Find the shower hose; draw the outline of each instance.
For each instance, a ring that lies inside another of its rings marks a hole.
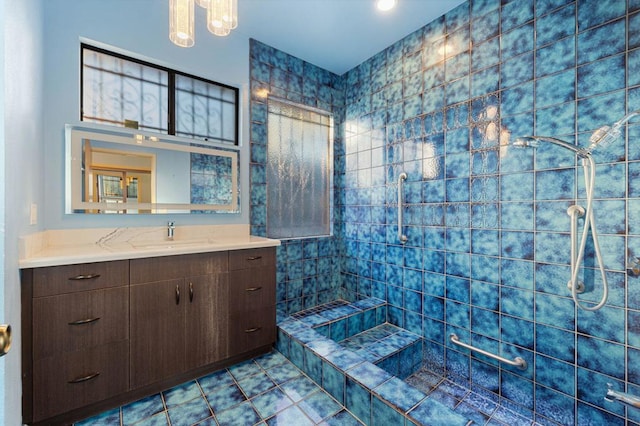
[[[590,154],[586,154],[582,159],[587,203],[581,241],[575,261],[572,262],[571,279],[570,284],[572,297],[576,306],[584,310],[590,311],[594,311],[598,310],[604,306],[608,297],[608,284],[607,280],[595,223],[593,209],[593,200],[596,174],[595,169],[595,162]],[[579,301],[577,296],[578,290],[578,277],[580,266],[584,257],[586,242],[589,235],[590,228],[599,269],[602,277],[603,293],[600,302],[591,307],[583,304]],[[571,237],[572,248],[576,246],[577,232],[572,232]]]

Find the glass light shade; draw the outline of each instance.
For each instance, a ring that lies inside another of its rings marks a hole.
[[[208,8],[210,0],[195,0],[198,5],[204,8]]]
[[[229,0],[230,6],[230,11],[228,21],[229,19],[230,25],[230,29],[234,29],[237,27],[238,23],[237,4],[237,0]]]
[[[207,27],[209,31],[215,35],[224,36],[228,35],[232,29],[237,27],[237,0],[209,0],[209,5],[207,9]]]
[[[170,30],[169,39],[175,44],[182,47],[190,47],[194,45],[194,0],[170,0]]]
[[[376,5],[379,10],[384,11],[388,11],[395,7],[397,0],[377,0]]]

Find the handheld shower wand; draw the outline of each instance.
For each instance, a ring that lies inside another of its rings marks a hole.
[[[541,142],[547,142],[564,148],[574,153],[577,157],[582,159],[582,164],[584,172],[587,204],[585,209],[577,205],[570,206],[567,211],[572,221],[571,231],[570,278],[567,285],[571,291],[572,298],[577,307],[589,311],[599,310],[605,305],[608,297],[608,285],[596,229],[593,211],[593,199],[595,184],[595,163],[589,150],[583,149],[556,138],[541,136],[520,137],[511,144],[516,147],[527,148],[537,148]],[[589,231],[590,230],[601,276],[603,281],[603,294],[599,303],[592,307],[583,305],[578,299],[577,294],[584,291],[584,284],[577,278],[584,255]],[[577,221],[579,216],[584,216],[584,223],[580,243],[578,243]]]
[[[571,206],[567,211],[572,220],[571,231],[571,274],[568,286],[571,290],[572,297],[577,307],[590,311],[598,310],[604,306],[608,297],[608,284],[598,238],[593,211],[593,201],[596,175],[595,170],[596,165],[590,152],[599,146],[606,146],[622,135],[623,128],[630,119],[640,115],[640,109],[629,113],[611,126],[603,126],[593,132],[590,138],[590,143],[586,150],[556,138],[543,136],[529,136],[516,139],[511,145],[515,147],[528,148],[537,148],[541,142],[547,142],[564,148],[573,152],[577,157],[582,159],[587,204],[585,209],[577,205]],[[584,306],[577,298],[577,294],[584,291],[584,284],[578,280],[578,275],[584,254],[590,228],[595,253],[602,280],[603,292],[601,300],[593,307]],[[581,240],[578,245],[577,226],[577,221],[580,216],[584,216],[584,223]]]

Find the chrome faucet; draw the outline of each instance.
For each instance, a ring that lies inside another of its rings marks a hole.
[[[606,395],[604,399],[610,402],[618,401],[630,406],[637,408],[640,408],[640,397],[632,395],[628,393],[623,392],[619,392],[612,389],[612,384],[608,382],[608,389]]]
[[[175,225],[174,221],[169,221],[167,224],[167,238],[168,240],[172,240],[174,239],[174,235]]]

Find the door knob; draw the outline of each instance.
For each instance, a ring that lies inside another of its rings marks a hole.
[[[4,324],[0,326],[0,357],[6,355],[10,349],[11,345],[12,338],[11,331],[11,326]]]

